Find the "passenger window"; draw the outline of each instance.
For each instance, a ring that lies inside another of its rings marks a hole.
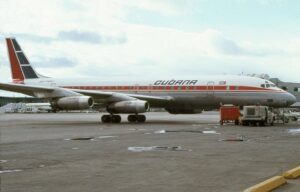
[[[219,85],[226,85],[226,81],[219,81]]]
[[[294,88],[294,92],[300,92],[300,88],[296,87]]]

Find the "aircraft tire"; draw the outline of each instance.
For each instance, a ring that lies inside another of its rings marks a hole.
[[[112,122],[112,119],[110,115],[103,115],[101,118],[102,123],[108,123]]]
[[[137,120],[137,115],[128,115],[128,118],[127,118],[129,122],[136,122]]]
[[[112,115],[111,117],[111,121],[114,123],[120,123],[121,121],[121,116],[119,115]]]
[[[138,122],[142,123],[146,121],[146,116],[144,115],[137,115],[137,122]]]

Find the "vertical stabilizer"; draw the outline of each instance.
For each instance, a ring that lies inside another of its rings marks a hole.
[[[39,78],[39,76],[35,71],[30,64],[29,60],[28,60],[23,51],[18,43],[15,38],[6,38],[7,48],[8,48],[8,52],[11,68],[13,82],[17,83],[21,83],[26,79],[35,79]]]

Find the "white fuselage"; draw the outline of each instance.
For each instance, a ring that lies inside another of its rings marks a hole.
[[[153,103],[149,102],[151,107],[163,107],[174,113],[181,112],[187,112],[199,109],[216,108],[222,104],[232,104],[241,106],[248,105],[257,105],[255,104],[265,105],[273,107],[286,107],[295,102],[295,97],[289,93],[277,87],[270,81],[254,77],[225,75],[223,76],[205,76],[194,78],[156,79],[152,81],[110,81],[112,82],[92,80],[88,81],[84,80],[68,80],[49,78],[41,78],[33,80],[25,80],[25,84],[44,86],[58,87],[87,90],[128,93],[132,93],[142,95],[173,97],[172,102]]]

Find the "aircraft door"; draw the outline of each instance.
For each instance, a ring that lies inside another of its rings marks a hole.
[[[206,88],[207,92],[207,96],[214,96],[215,86],[215,85],[214,81],[209,81],[207,84],[207,90]]]
[[[135,84],[134,88],[134,92],[137,93],[138,93],[139,89],[139,84]]]
[[[149,84],[148,88],[148,92],[151,93],[152,91],[152,84]]]

